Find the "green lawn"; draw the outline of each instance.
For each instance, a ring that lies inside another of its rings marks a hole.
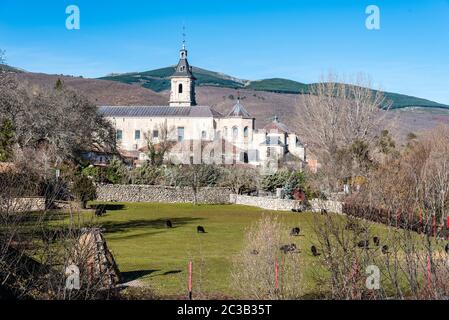
[[[230,286],[230,275],[232,258],[242,248],[245,229],[266,214],[278,215],[288,230],[298,225],[304,237],[292,238],[291,242],[296,242],[297,246],[303,250],[305,261],[314,259],[309,252],[312,240],[311,226],[314,218],[312,213],[274,212],[252,207],[232,205],[206,205],[196,206],[188,204],[158,204],[129,203],[125,204],[109,204],[110,208],[105,216],[94,220],[106,229],[105,236],[122,273],[126,280],[138,279],[151,286],[160,295],[177,295],[185,293],[187,281],[187,267],[189,259],[194,262],[194,286],[203,292],[213,294],[234,295]],[[174,224],[174,229],[165,229],[165,222],[169,218]],[[198,225],[204,226],[207,234],[197,234],[196,229]]]
[[[302,236],[289,238],[288,243],[295,243],[300,250],[304,267],[303,281],[304,295],[312,297],[318,294],[314,279],[318,270],[319,260],[311,255],[310,246],[315,243],[312,226],[316,219],[323,219],[327,217],[311,213],[275,212],[252,207],[232,205],[205,205],[197,206],[186,204],[110,203],[106,215],[100,218],[93,218],[92,211],[83,215],[86,220],[94,219],[94,223],[103,227],[108,244],[126,281],[138,280],[150,287],[160,296],[178,296],[186,294],[188,261],[192,260],[194,264],[194,290],[213,296],[221,296],[236,297],[236,293],[232,290],[230,278],[233,257],[242,249],[245,229],[265,214],[277,215],[287,231],[296,226],[300,227]],[[384,239],[387,228],[373,223],[372,230]],[[207,234],[197,234],[196,229],[198,225],[204,226]],[[165,222],[169,218],[174,224],[174,229],[166,229]]]

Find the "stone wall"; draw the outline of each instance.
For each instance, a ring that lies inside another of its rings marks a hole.
[[[301,208],[301,201],[281,199],[272,197],[260,197],[231,194],[230,198],[230,202],[234,204],[253,206],[269,210],[280,211],[288,211],[297,210]]]
[[[329,212],[335,213],[339,213],[339,214],[343,213],[343,203],[339,201],[329,200],[312,199],[313,200],[309,201],[311,208],[312,212],[321,212],[322,209],[326,210]]]
[[[0,210],[7,210],[11,212],[24,212],[45,211],[45,198],[37,197],[29,197],[27,198],[1,199],[0,203]]]
[[[119,202],[140,202],[173,203],[193,203],[194,200],[192,188],[186,187],[173,187],[144,185],[97,185],[97,200],[108,202],[112,201]],[[213,187],[209,188],[201,188],[197,195],[198,203],[205,204],[225,204],[229,203],[231,191],[225,188],[220,188]]]
[[[294,200],[281,199],[273,197],[259,197],[230,194],[230,202],[234,204],[253,206],[269,210],[280,211],[286,211],[299,210],[303,211],[308,209],[302,206],[302,202]],[[342,213],[342,203],[337,201],[325,201],[317,199],[310,200],[310,210],[314,212],[319,212],[323,209],[333,213]]]

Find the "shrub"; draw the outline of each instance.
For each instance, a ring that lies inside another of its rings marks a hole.
[[[88,201],[93,201],[96,197],[96,187],[92,180],[88,177],[83,174],[75,177],[73,184],[72,191],[74,195],[80,202],[82,209],[85,209]]]

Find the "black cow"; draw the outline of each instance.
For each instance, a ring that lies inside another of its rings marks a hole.
[[[251,254],[254,255],[258,255],[259,253],[259,251],[255,249],[251,251]]]
[[[102,217],[106,212],[106,210],[104,206],[99,206],[97,207],[96,207],[95,211],[95,215],[98,217]]]
[[[374,241],[375,246],[378,246],[376,247],[380,246],[380,238],[376,236],[376,237],[373,238],[373,243]]]
[[[347,223],[345,227],[345,230],[348,230],[355,231],[355,230],[357,227],[355,223],[351,221]]]
[[[204,227],[200,226],[198,226],[197,229],[197,233],[206,233]]]
[[[388,254],[389,252],[388,253],[389,247],[386,245],[384,245],[381,250],[382,252],[382,254]]]
[[[311,251],[313,256],[316,257],[320,256],[320,252],[319,254],[318,251],[316,247],[317,246],[312,245],[314,246],[311,246]]]
[[[284,252],[284,254],[287,254],[288,252],[292,252],[296,251],[297,248],[295,244],[291,244],[289,245],[285,245],[281,246],[280,250]]]
[[[327,215],[328,213],[329,212],[325,209],[321,209],[321,214],[323,215]]]
[[[165,224],[166,224],[166,228],[173,228],[173,225],[171,220],[167,220]]]
[[[369,240],[363,240],[357,243],[357,247],[364,249],[369,249]]]
[[[446,244],[445,249],[445,251],[448,255],[449,253],[449,244]]]
[[[290,236],[299,236],[300,232],[300,228],[298,227],[296,227],[292,229],[290,233]]]

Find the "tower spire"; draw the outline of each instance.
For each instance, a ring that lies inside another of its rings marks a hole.
[[[182,45],[182,49],[185,50],[186,48],[186,29],[184,24],[183,26],[183,32],[182,34],[183,38]]]

